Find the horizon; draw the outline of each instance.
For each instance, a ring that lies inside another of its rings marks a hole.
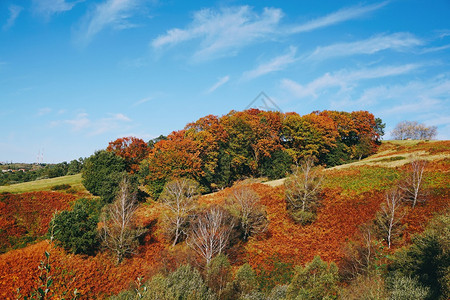
[[[386,123],[384,139],[390,139],[390,133],[397,123],[406,120],[437,126],[439,140],[450,140],[450,3],[444,0],[431,2],[395,0],[389,1],[328,1],[317,3],[275,3],[267,1],[224,1],[187,3],[182,1],[112,0],[89,1],[43,0],[16,1],[6,0],[0,4],[0,73],[1,125],[0,160],[34,164],[43,151],[43,162],[53,164],[91,156],[96,150],[105,149],[109,142],[121,137],[134,136],[146,141],[183,128],[187,124],[209,114],[221,116],[233,110],[244,110],[264,92],[282,112],[294,111],[302,115],[318,110],[358,111],[367,110]]]

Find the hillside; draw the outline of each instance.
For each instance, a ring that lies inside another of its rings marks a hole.
[[[271,271],[277,261],[290,265],[304,265],[317,255],[327,262],[335,262],[341,266],[348,242],[360,238],[359,227],[373,220],[384,199],[384,191],[392,187],[405,172],[409,157],[414,154],[429,161],[425,171],[426,188],[429,193],[426,201],[413,209],[408,208],[402,222],[405,228],[405,233],[390,252],[410,243],[412,235],[422,232],[429,221],[436,213],[442,213],[449,209],[450,183],[450,141],[416,142],[399,142],[385,141],[376,154],[360,161],[326,170],[321,205],[318,209],[316,221],[309,225],[303,226],[294,223],[287,214],[282,180],[266,184],[254,183],[248,185],[258,193],[267,212],[269,223],[268,231],[263,235],[233,245],[227,252],[234,269],[247,262],[260,274]],[[35,282],[39,272],[37,267],[43,258],[45,248],[50,251],[55,287],[61,290],[72,291],[76,288],[85,299],[102,298],[129,288],[138,276],[147,279],[158,272],[167,272],[184,263],[194,263],[195,259],[183,242],[172,248],[169,242],[164,239],[158,224],[158,218],[163,210],[161,204],[154,202],[141,203],[138,210],[139,222],[150,230],[143,238],[137,255],[116,266],[112,258],[103,252],[91,257],[69,254],[56,247],[51,248],[45,240],[18,250],[12,250],[0,256],[0,298],[13,299],[19,286],[23,295],[30,291]],[[225,189],[219,192],[202,196],[198,201],[204,206],[214,203],[223,203],[231,189]],[[11,192],[25,192],[27,187],[24,183],[20,189],[12,187]],[[45,187],[39,187],[45,190],[56,183],[52,182]],[[37,187],[28,182],[29,191]],[[5,200],[1,200],[0,204],[5,205]]]

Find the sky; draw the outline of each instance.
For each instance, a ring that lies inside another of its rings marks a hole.
[[[302,115],[321,110],[357,111],[365,109],[386,122],[385,139],[390,139],[390,133],[397,123],[407,120],[438,127],[438,139],[450,139],[450,0],[326,1],[194,1],[172,0],[0,0],[0,162],[38,162],[56,163],[91,156],[96,150],[105,149],[109,142],[121,137],[133,136],[147,140],[184,128],[186,124],[210,114],[221,116],[233,110],[243,110],[250,106],[263,108],[265,101],[283,112],[294,111]]]

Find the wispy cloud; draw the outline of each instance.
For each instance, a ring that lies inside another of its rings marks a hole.
[[[120,130],[124,129],[124,125],[133,121],[125,115],[121,113],[111,114],[113,113],[108,114],[107,116],[99,119],[91,119],[87,113],[82,112],[77,114],[74,118],[51,122],[53,123],[49,124],[53,127],[60,126],[61,124],[65,124],[70,126],[73,132],[83,132],[90,136],[94,136],[109,132]]]
[[[305,59],[316,60],[325,60],[325,59],[362,54],[370,54],[389,49],[397,51],[405,51],[417,46],[424,44],[421,40],[408,33],[397,33],[389,35],[379,35],[363,40],[345,43],[339,43],[323,47],[319,47]]]
[[[48,114],[52,112],[52,109],[48,107],[44,107],[46,108],[40,108],[37,113],[37,116],[43,116]]]
[[[139,100],[134,103],[133,104],[134,108],[136,106],[138,106],[147,102],[148,102],[154,98],[152,97],[145,97],[147,98],[143,98]]]
[[[5,31],[9,29],[14,25],[16,20],[23,9],[23,7],[15,5],[11,5],[8,7],[9,13],[9,17],[6,22],[2,27],[3,30]]]
[[[219,80],[204,93],[209,94],[213,92],[221,86],[228,82],[230,78],[228,75],[220,78],[219,79]]]
[[[95,6],[93,10],[89,11],[83,18],[78,29],[76,40],[83,45],[89,44],[94,37],[96,35],[106,28],[111,28],[117,30],[122,30],[138,26],[131,22],[130,19],[140,6],[142,1],[138,0],[107,0]]]
[[[404,115],[408,113],[427,113],[431,111],[438,111],[446,116],[450,115],[449,107],[450,107],[449,99],[450,95],[450,78],[438,76],[424,81],[411,81],[405,84],[382,85],[365,90],[358,101],[366,101],[391,103],[387,107],[383,109],[382,114],[395,115]]]
[[[160,49],[164,47],[171,46],[196,39],[200,39],[200,46],[194,55],[194,59],[199,60],[205,60],[217,57],[227,56],[235,54],[240,48],[256,42],[261,42],[267,39],[271,35],[277,32],[277,27],[283,15],[281,9],[269,8],[264,8],[263,12],[259,14],[253,11],[251,7],[247,6],[224,8],[219,11],[215,11],[211,9],[204,9],[194,13],[192,22],[184,29],[175,28],[170,30],[154,39],[151,44],[154,49]]]
[[[284,69],[287,66],[293,63],[297,60],[296,55],[297,48],[292,46],[291,46],[288,53],[274,58],[268,62],[262,64],[257,67],[253,70],[244,72],[243,77],[245,79],[252,79],[266,74]]]
[[[385,6],[388,2],[386,1],[381,3],[370,5],[364,6],[360,6],[362,5],[342,9],[323,17],[318,18],[310,21],[302,25],[294,26],[290,29],[290,33],[295,33],[306,32],[321,28],[326,27],[337,24],[342,22],[361,17],[369,13],[377,10]]]
[[[303,85],[289,79],[283,79],[281,82],[281,86],[291,92],[295,97],[300,98],[311,97],[316,98],[325,91],[330,88],[338,88],[341,90],[346,90],[351,88],[356,85],[358,81],[399,75],[408,73],[413,70],[418,68],[421,65],[411,64],[406,65],[383,67],[379,67],[371,69],[364,69],[353,71],[342,70],[334,73],[327,73],[307,84]]]
[[[32,0],[32,3],[33,11],[37,14],[44,16],[45,18],[49,18],[55,14],[56,14],[71,10],[75,5],[79,3],[84,1],[85,0],[80,0],[68,2],[65,0]]]

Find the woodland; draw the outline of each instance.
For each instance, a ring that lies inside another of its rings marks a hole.
[[[69,184],[58,184],[44,191],[2,192],[0,197],[0,298],[5,299],[450,299],[450,248],[449,181],[450,141],[432,141],[436,129],[409,122],[409,132],[398,126],[401,141],[382,141],[385,124],[369,112],[316,111],[306,115],[249,109],[244,111],[234,111],[222,116],[209,115],[187,125],[182,129],[146,142],[136,137],[123,137],[109,143],[107,147],[65,169],[66,174],[80,171],[84,191],[76,190]],[[414,128],[422,130],[422,134],[414,134]]]

